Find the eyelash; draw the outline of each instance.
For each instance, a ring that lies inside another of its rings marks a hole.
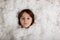
[[[31,18],[26,18],[29,19]]]

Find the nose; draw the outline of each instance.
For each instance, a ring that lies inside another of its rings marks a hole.
[[[24,19],[25,24],[27,21],[27,19]]]

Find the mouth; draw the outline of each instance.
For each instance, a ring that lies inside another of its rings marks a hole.
[[[23,23],[26,24],[28,23]]]

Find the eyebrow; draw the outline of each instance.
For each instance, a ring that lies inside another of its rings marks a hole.
[[[20,17],[25,17],[23,15]],[[30,17],[32,16],[28,16],[26,17]]]

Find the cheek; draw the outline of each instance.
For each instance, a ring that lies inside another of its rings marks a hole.
[[[32,22],[32,18],[30,21],[29,19],[29,24],[33,23]]]
[[[20,23],[22,24],[23,22],[24,21],[20,19]]]

